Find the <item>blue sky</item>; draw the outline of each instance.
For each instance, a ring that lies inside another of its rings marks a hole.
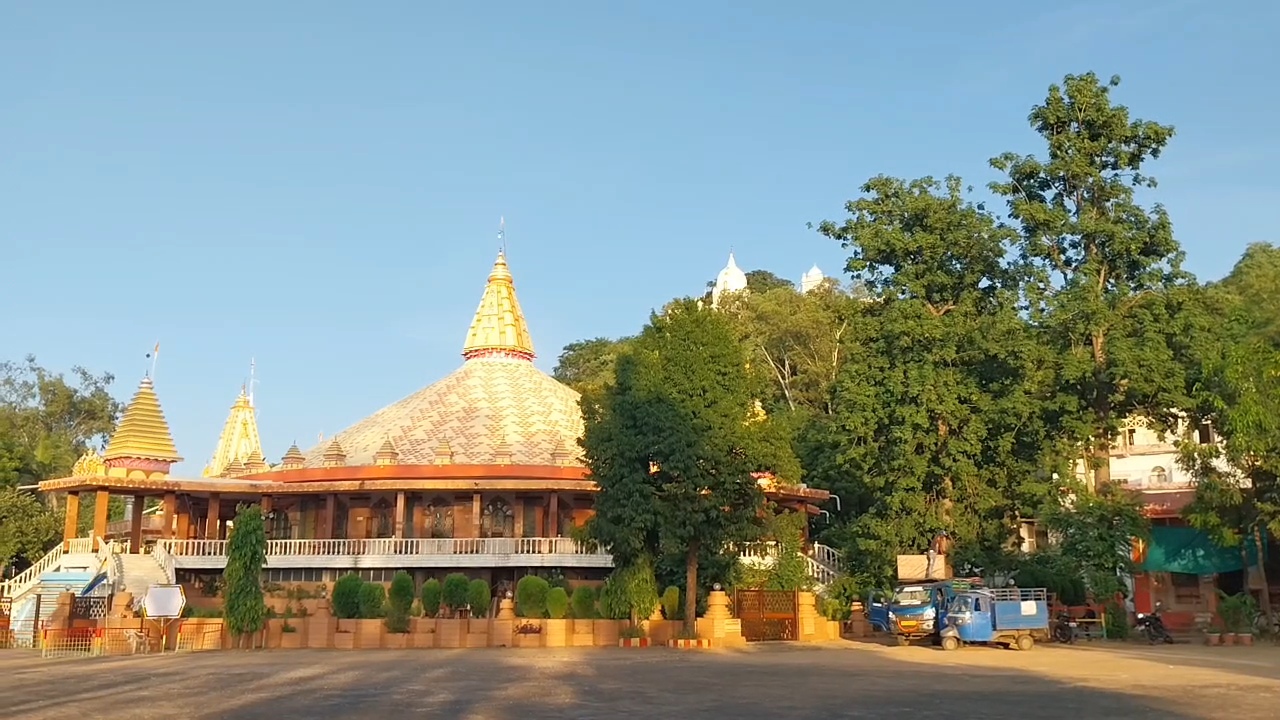
[[[117,375],[117,395],[131,395],[157,338],[162,345],[156,382],[188,474],[199,474],[254,356],[261,432],[273,461],[296,439],[304,447],[456,369],[465,333],[495,254],[498,217],[505,216],[511,266],[544,370],[573,339],[633,333],[666,299],[696,292],[722,267],[731,246],[745,269],[764,268],[795,279],[814,262],[830,273],[844,265],[840,247],[805,228],[808,221],[843,218],[842,205],[870,175],[959,174],[978,187],[993,179],[985,161],[1003,151],[1037,152],[1026,113],[1063,74],[1091,70],[1125,79],[1116,96],[1138,116],[1176,125],[1177,137],[1153,170],[1162,183],[1151,198],[1169,206],[1191,270],[1204,279],[1224,275],[1249,241],[1278,240],[1274,218],[1280,146],[1271,134],[1280,7],[1253,2],[877,3],[700,0],[696,2],[416,2],[26,3],[2,0],[0,10],[0,239],[6,297],[0,317],[0,360],[31,353],[56,370],[78,364]]]

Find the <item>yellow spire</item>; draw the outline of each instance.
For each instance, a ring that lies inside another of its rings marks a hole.
[[[109,442],[103,457],[107,461],[128,458],[174,463],[181,462],[182,458],[177,453],[170,430],[153,387],[150,377],[144,377]]]
[[[523,315],[516,297],[513,280],[503,253],[500,252],[491,272],[483,295],[464,344],[463,356],[469,358],[491,354],[502,354],[530,359],[534,357],[533,344]]]
[[[244,387],[232,406],[210,463],[204,468],[203,477],[215,477],[223,475],[226,469],[237,459],[246,464],[255,453],[259,460],[263,457],[255,410]]]

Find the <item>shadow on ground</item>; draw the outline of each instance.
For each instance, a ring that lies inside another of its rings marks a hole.
[[[898,717],[1071,718],[1186,718],[1173,703],[1063,684],[1044,677],[1010,670],[901,662],[887,652],[777,645],[733,652],[683,652],[660,649],[637,650],[293,651],[221,652],[96,660],[42,661],[33,653],[0,652],[0,707],[6,717],[39,718],[315,718],[519,718],[523,720],[616,717],[653,718],[724,717],[744,720],[828,717]]]

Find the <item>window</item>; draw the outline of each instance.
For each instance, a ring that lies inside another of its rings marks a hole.
[[[1214,435],[1212,427],[1208,422],[1199,424],[1197,431],[1197,437],[1198,443],[1206,445],[1214,443]]]
[[[574,525],[574,508],[570,505],[560,505],[558,509],[558,524],[557,528],[559,537],[569,537]]]
[[[1161,466],[1156,466],[1152,468],[1149,478],[1149,481],[1153,484],[1164,484],[1168,482],[1168,474],[1165,468]]]
[[[288,511],[276,510],[271,513],[270,524],[268,530],[268,535],[269,539],[277,540],[292,539],[292,528]]]
[[[1191,574],[1177,573],[1170,573],[1170,581],[1173,591],[1173,602],[1178,605],[1196,605],[1201,601],[1200,583],[1199,576]]]
[[[483,507],[481,518],[481,536],[489,538],[505,538],[514,536],[514,514],[509,504],[501,498],[495,498]]]
[[[274,569],[265,571],[266,581],[276,583],[319,582],[324,581],[323,570],[319,569]]]
[[[380,568],[382,569],[359,569],[354,571],[360,578],[366,582],[381,583],[391,582],[397,571],[396,569]]]
[[[526,500],[523,508],[522,533],[523,537],[537,537],[538,529],[538,519],[540,507],[530,500]]]
[[[1125,435],[1126,445],[1129,447],[1133,447],[1136,443],[1136,429],[1132,428],[1125,429]]]
[[[454,522],[453,505],[446,498],[438,496],[431,500],[424,510],[425,520],[427,526],[425,529],[426,537],[435,538],[452,538],[454,534]]]

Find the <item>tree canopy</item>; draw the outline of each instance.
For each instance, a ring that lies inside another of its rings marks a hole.
[[[752,472],[796,473],[795,460],[769,420],[756,414],[746,356],[727,317],[688,300],[672,304],[664,314],[656,314],[617,362],[615,381],[606,387],[597,404],[584,402],[586,428],[582,442],[587,465],[599,489],[590,531],[624,568],[648,556],[683,555],[686,572],[686,618],[695,618],[700,551],[753,537],[758,530],[763,498]]]

